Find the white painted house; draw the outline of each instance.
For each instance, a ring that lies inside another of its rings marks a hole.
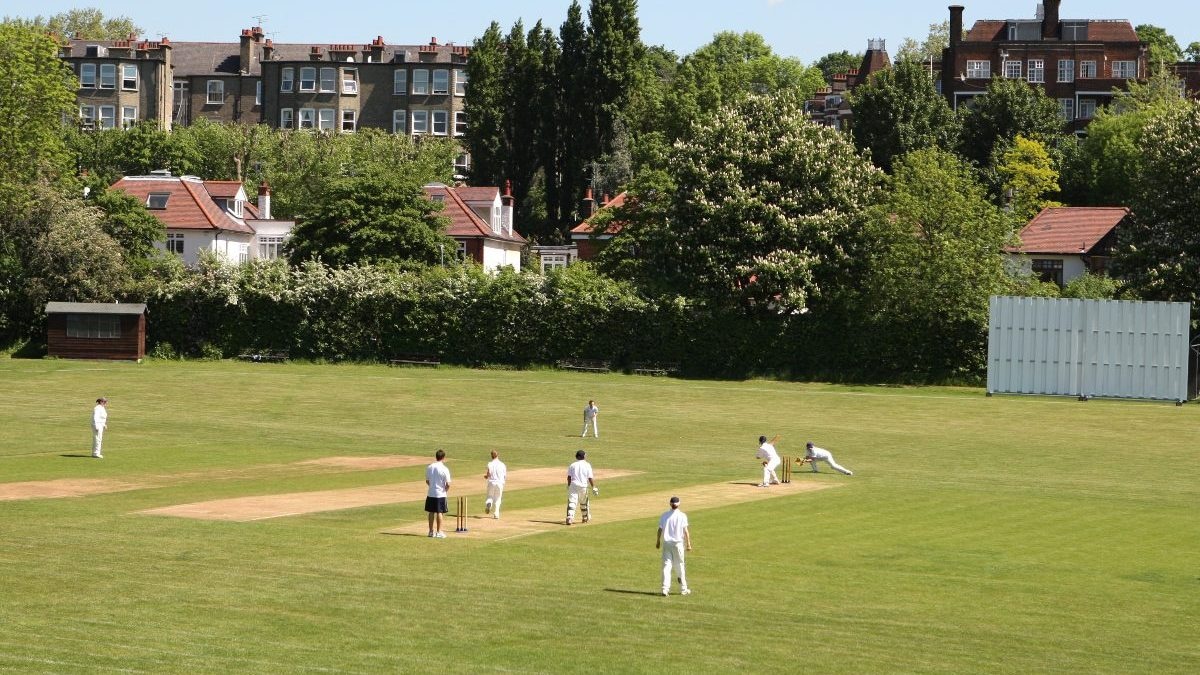
[[[513,198],[507,185],[503,197],[497,187],[450,187],[440,183],[432,183],[423,187],[430,200],[443,204],[443,215],[449,219],[447,234],[457,242],[457,255],[462,258],[471,258],[489,271],[496,271],[507,266],[519,272],[521,268],[521,252],[527,241],[513,228]]]

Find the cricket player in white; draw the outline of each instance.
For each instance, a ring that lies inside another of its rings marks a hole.
[[[567,473],[568,495],[566,525],[572,525],[577,505],[582,504],[582,519],[586,524],[590,519],[590,500],[588,496],[589,485],[593,494],[598,495],[598,487],[595,486],[592,466],[586,460],[586,452],[579,449],[576,453],[576,461],[569,465]]]
[[[93,438],[92,457],[97,458],[103,458],[102,451],[102,447],[103,435],[107,425],[107,412],[106,407],[108,400],[105,396],[96,400],[96,405],[93,410],[92,428],[93,432]]]
[[[598,408],[595,404],[595,400],[589,400],[583,411],[583,429],[581,433],[581,438],[586,437],[589,424],[591,425],[594,437],[598,438]]]
[[[806,444],[806,454],[804,459],[810,463],[814,473],[819,472],[816,465],[816,461],[825,461],[833,469],[848,476],[852,476],[853,472],[837,464],[832,455],[828,450],[816,446],[811,441]]]
[[[669,596],[671,584],[672,568],[675,567],[680,582],[682,595],[689,595],[690,591],[686,579],[684,551],[692,549],[687,515],[679,509],[680,497],[674,496],[670,500],[670,509],[661,515],[655,548],[661,548],[663,565],[662,576],[662,596]]]
[[[780,465],[781,461],[777,452],[773,445],[767,441],[766,436],[760,436],[759,440],[760,444],[759,448],[756,454],[756,458],[762,460],[763,470],[762,484],[761,482],[758,487],[767,487],[772,484],[778,484],[781,482],[776,473],[776,468]]]
[[[491,450],[491,460],[487,466],[485,477],[487,481],[485,507],[485,513],[491,513],[494,520],[500,518],[500,506],[506,478],[506,465],[500,460],[498,451]]]

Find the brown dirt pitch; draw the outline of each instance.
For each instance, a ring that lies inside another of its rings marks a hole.
[[[140,488],[139,484],[103,479],[56,479],[56,480],[4,483],[0,484],[0,501],[76,497],[133,490]]]
[[[555,530],[574,530],[608,522],[650,518],[655,520],[670,507],[668,501],[673,494],[681,498],[680,509],[689,512],[798,494],[833,487],[833,483],[794,482],[763,488],[744,482],[724,482],[683,488],[671,493],[665,492],[608,498],[603,493],[593,498],[590,509],[591,521],[586,524],[580,522],[581,514],[577,513],[575,525],[565,526],[565,497],[563,505],[536,509],[510,511],[503,507],[513,503],[507,498],[502,501],[501,519],[482,514],[482,504],[471,509],[475,512],[467,517],[467,532],[454,532],[456,513],[448,513],[443,526],[449,538],[456,538],[503,541]],[[382,532],[388,534],[427,537],[427,522],[417,522]]]
[[[354,508],[409,502],[423,502],[427,494],[424,480],[357,488],[232,498],[157,508],[139,512],[143,514],[244,522]],[[509,471],[505,488],[510,490],[533,488],[565,483],[565,470],[561,468],[535,468]],[[455,480],[452,485],[450,502],[459,496],[484,495],[486,487],[482,479],[469,478]],[[597,470],[597,479],[610,479],[631,475],[638,472],[615,470]]]

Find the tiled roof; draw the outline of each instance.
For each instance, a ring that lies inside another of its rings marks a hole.
[[[1139,42],[1137,34],[1130,22],[1126,20],[1114,20],[1110,21],[1088,21],[1088,41],[1119,42]]]
[[[243,189],[243,184],[239,181],[221,181],[212,180],[203,182],[210,195],[215,198],[231,198],[236,197]]]
[[[981,42],[1000,40],[1005,38],[1008,22],[1004,20],[977,20],[964,38],[964,41]]]
[[[175,77],[182,77],[220,74],[237,75],[240,69],[240,42],[172,42],[172,59]],[[448,64],[454,62],[453,54],[466,54],[468,47],[445,44],[433,45],[383,45],[379,63],[431,63]],[[333,60],[329,59],[330,43],[272,43],[271,62],[292,62],[301,61],[317,67],[341,64],[343,60]],[[251,47],[254,57],[248,75],[261,76],[261,63],[266,42],[254,42]],[[356,60],[361,61],[364,51],[369,45],[364,43],[343,45],[337,47],[352,47]],[[322,58],[313,62],[311,58],[314,48],[318,49]],[[422,54],[432,54],[432,61],[420,59]]]
[[[448,218],[450,222],[447,228],[447,236],[459,238],[484,238],[503,241],[524,242],[524,238],[514,229],[511,235],[502,231],[493,231],[490,224],[481,219],[465,202],[457,193],[464,188],[452,188],[439,184],[431,184],[424,187],[427,195],[436,201],[440,196],[443,207],[442,215]]]
[[[1019,235],[1021,246],[1012,252],[1052,254],[1073,254],[1088,253],[1129,214],[1129,209],[1122,207],[1055,207],[1044,209],[1023,228]]]
[[[591,220],[596,214],[593,214],[572,229],[572,234],[591,235],[595,232]],[[596,211],[597,214],[606,209],[620,207],[626,203],[627,192],[621,192]],[[610,220],[602,234],[613,235],[620,233],[623,228],[624,223],[619,221]]]
[[[117,189],[140,199],[145,203],[151,193],[169,195],[165,209],[149,211],[169,229],[205,230],[219,230],[253,234],[254,230],[243,221],[234,217],[219,207],[201,179],[189,176],[180,177],[168,176],[133,176],[123,178],[112,185],[112,189]]]
[[[484,201],[493,202],[499,195],[499,189],[495,187],[465,187],[460,187],[454,188],[454,192],[465,202]]]

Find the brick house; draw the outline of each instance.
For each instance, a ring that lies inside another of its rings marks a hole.
[[[458,247],[455,253],[459,258],[469,258],[490,271],[495,272],[506,266],[519,272],[521,268],[521,252],[527,242],[513,227],[514,200],[507,185],[503,197],[497,187],[448,186],[440,183],[432,183],[424,186],[425,193],[433,201],[443,205],[442,215],[450,220],[446,234],[457,242]]]
[[[626,204],[627,192],[622,192],[610,199],[606,194],[600,206],[596,209],[591,189],[589,188],[584,199],[584,213],[589,213],[588,217],[571,230],[571,240],[577,250],[577,259],[582,260],[588,260],[596,257],[603,248],[616,236],[623,230],[623,222],[609,219],[603,229],[597,230],[596,216],[608,209],[614,209]]]
[[[886,48],[886,41],[882,39],[870,39],[859,68],[850,69],[846,74],[834,74],[828,82],[828,86],[817,92],[806,103],[806,108],[811,119],[819,124],[849,131],[853,125],[853,114],[848,95],[853,89],[867,81],[872,74],[891,67],[891,61]]]
[[[1116,242],[1117,229],[1130,213],[1126,207],[1053,207],[1044,209],[1019,232],[1020,245],[1006,251],[1017,265],[1046,281],[1052,281],[1062,287],[1084,273],[1105,274]]]
[[[99,40],[71,39],[60,48],[59,55],[71,68],[79,82],[77,97],[81,124],[86,128],[124,128],[140,121],[151,121],[163,128],[171,128],[172,96],[173,46],[167,38],[155,42],[142,40],[132,35],[126,40]]]
[[[1147,43],[1140,41],[1129,20],[1060,19],[1060,0],[1046,0],[1039,8],[1039,16],[1033,19],[979,20],[963,35],[963,5],[950,5],[950,45],[943,51],[942,72],[943,93],[953,108],[969,104],[971,99],[986,92],[990,79],[997,77],[1021,79],[1044,90],[1049,97],[1058,101],[1064,120],[1076,131],[1082,131],[1097,109],[1111,100],[1113,88],[1124,88],[1129,80],[1143,80],[1147,75]]]

